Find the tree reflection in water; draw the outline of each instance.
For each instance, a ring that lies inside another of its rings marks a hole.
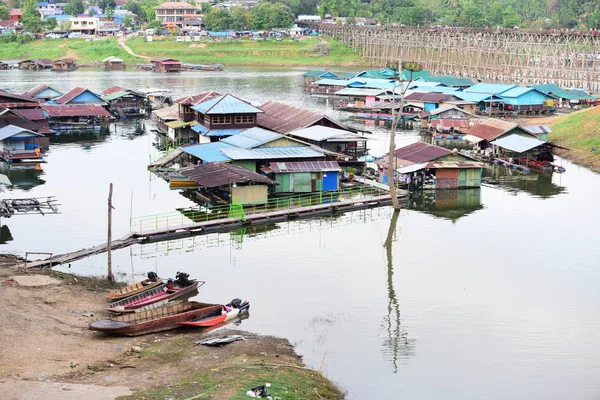
[[[392,244],[397,241],[396,227],[400,212],[398,210],[393,213],[384,246],[386,251],[387,267],[387,278],[388,300],[387,315],[384,319],[385,328],[387,332],[387,336],[383,341],[383,348],[384,359],[391,359],[394,374],[398,372],[398,366],[399,362],[406,362],[410,356],[414,355],[416,339],[409,339],[407,330],[401,324],[401,318],[398,300],[394,287],[393,280],[394,271],[393,268],[393,259]]]

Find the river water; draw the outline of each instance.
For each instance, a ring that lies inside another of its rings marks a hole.
[[[308,365],[323,372],[347,391],[349,399],[482,399],[600,399],[600,302],[599,221],[600,176],[566,161],[561,161],[568,171],[560,175],[517,175],[498,167],[484,172],[501,180],[502,185],[475,190],[442,192],[417,198],[395,218],[389,207],[355,212],[332,218],[276,224],[250,231],[214,234],[114,251],[112,264],[122,280],[139,280],[146,271],[155,270],[162,276],[173,276],[179,269],[207,282],[200,290],[199,301],[224,302],[238,296],[252,302],[250,318],[241,322],[242,329],[289,338]],[[64,136],[53,141],[46,163],[33,170],[3,169],[16,186],[7,188],[6,197],[56,196],[60,204],[60,215],[22,216],[2,220],[2,252],[46,251],[61,253],[101,243],[106,239],[106,202],[109,182],[114,182],[114,239],[130,232],[129,216],[151,215],[195,205],[146,171],[148,160],[156,156],[155,139],[148,129],[130,121],[111,126],[109,135]],[[98,91],[115,84],[133,88],[156,87],[172,89],[177,96],[211,90],[233,94],[257,104],[273,99],[323,112],[346,121],[347,116],[333,111],[321,100],[310,97],[300,88],[302,69],[267,69],[229,68],[223,72],[164,75],[134,71],[116,72],[81,70],[71,73],[1,71],[1,86],[21,92],[42,81],[64,91],[78,85]],[[107,255],[100,255],[58,268],[82,274],[104,275]],[[387,144],[385,130],[371,126],[372,131],[371,154],[382,154]],[[420,140],[414,132],[398,134],[399,146]]]

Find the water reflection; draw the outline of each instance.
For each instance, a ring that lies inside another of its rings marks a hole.
[[[482,176],[492,178],[494,186],[506,189],[515,195],[520,192],[525,192],[542,199],[547,199],[566,192],[566,188],[561,185],[561,181],[562,175],[557,173],[545,173],[532,171],[526,174],[501,166],[491,166],[485,169]]]
[[[398,361],[406,361],[409,357],[415,354],[416,339],[408,339],[408,333],[401,323],[400,308],[394,286],[393,278],[394,274],[392,244],[398,240],[396,228],[400,213],[398,210],[393,213],[384,245],[386,251],[387,283],[388,300],[387,315],[384,319],[384,323],[387,336],[383,341],[383,351],[384,359],[392,361],[394,375],[398,372]]]
[[[40,163],[34,164],[11,164],[3,162],[0,162],[0,174],[6,175],[12,183],[12,187],[9,187],[9,191],[16,189],[20,189],[26,191],[28,191],[37,186],[44,184],[46,181],[40,178],[45,174]]]
[[[438,218],[450,220],[454,222],[461,218],[484,208],[481,202],[481,189],[478,188],[474,189],[452,190],[422,191],[414,192],[408,204],[408,208],[426,213]]]

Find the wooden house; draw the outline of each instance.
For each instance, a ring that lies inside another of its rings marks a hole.
[[[182,62],[178,60],[167,58],[155,58],[150,60],[152,67],[153,71],[158,72],[180,72],[182,67]]]
[[[53,60],[47,59],[29,59],[27,60],[22,60],[19,64],[19,69],[30,70],[34,70],[53,69]]]
[[[226,137],[238,134],[246,129],[257,126],[257,116],[263,112],[260,108],[254,107],[250,103],[229,94],[215,97],[211,99],[189,107],[189,110],[195,113],[194,119],[198,124],[192,127],[192,130],[199,134],[198,138],[200,143],[214,142]],[[188,106],[182,106],[184,111],[187,112]]]
[[[72,71],[77,69],[77,66],[74,59],[70,58],[64,58],[53,61],[52,70],[53,71],[61,72],[65,72]]]
[[[582,90],[565,90],[554,84],[543,84],[541,85],[536,85],[530,86],[543,93],[556,97],[557,101],[553,102],[555,107],[560,107],[571,108],[576,105],[590,103],[594,101],[597,98]]]
[[[265,176],[238,165],[216,162],[211,162],[185,168],[180,170],[180,174],[195,182],[198,186],[201,196],[206,199],[209,203],[214,204],[225,201],[235,204],[260,204],[268,202],[269,188],[274,186],[278,183]]]
[[[431,92],[414,92],[404,97],[404,100],[409,103],[421,106],[427,111],[431,111],[436,109],[442,106],[446,102],[451,101],[460,100],[452,94],[439,93]]]
[[[42,160],[43,152],[40,140],[43,140],[43,135],[14,125],[8,125],[0,129],[0,158],[5,161],[10,162],[36,161],[38,162]]]
[[[389,155],[377,162],[385,169],[391,167],[407,182],[411,188],[436,189],[452,189],[480,187],[482,172],[484,164],[474,161],[470,158],[455,151],[451,151],[441,147],[420,142],[396,149],[390,159]]]
[[[54,102],[61,105],[98,105],[104,107],[108,107],[108,103],[104,100],[97,94],[88,89],[81,87],[76,87],[71,90],[63,95],[55,99]]]
[[[12,110],[12,111],[28,121],[32,122],[36,125],[33,129],[27,128],[35,132],[40,133],[44,135],[51,135],[56,132],[50,128],[48,118],[44,112],[41,108],[23,108],[21,109],[16,109]],[[22,126],[22,125],[13,121],[12,125]]]
[[[16,126],[39,133],[46,135],[54,132],[48,127],[48,120],[44,113],[39,109],[34,108],[10,109],[0,107],[0,128],[10,125]],[[35,120],[29,119],[33,116],[28,111],[33,110],[37,115]],[[40,121],[36,119],[40,117]]]
[[[379,101],[384,101],[390,98],[391,92],[384,89],[367,89],[347,87],[337,92],[334,94],[343,100],[335,103],[338,105],[345,106],[349,106],[351,105],[357,107],[370,105]]]
[[[114,70],[118,70],[125,69],[126,67],[125,61],[121,59],[114,56],[110,56],[102,60],[104,64],[105,69]]]
[[[0,89],[0,106],[7,108],[34,108],[39,106],[40,100],[27,96],[17,94],[13,93]]]
[[[425,111],[419,114],[421,121],[421,126],[424,130],[431,127],[431,121],[444,118],[447,119],[467,119],[475,117],[475,115],[465,110],[459,108],[455,106],[443,106],[429,111]]]
[[[362,135],[344,130],[319,125],[315,125],[310,127],[292,131],[286,134],[287,135],[317,146],[323,149],[346,156],[338,161],[345,162],[355,163],[361,157],[367,155],[367,143],[368,139]]]
[[[102,92],[102,99],[109,104],[109,110],[115,114],[121,116],[141,116],[146,114],[147,110],[149,110],[149,105],[145,96],[140,92],[133,90],[123,88],[116,85]]]
[[[333,161],[322,161],[290,162],[270,162],[268,166],[261,170],[271,176],[280,184],[274,187],[274,193],[279,194],[304,193],[313,192],[334,191],[340,189],[341,168],[337,162]]]
[[[554,95],[546,93],[532,87],[516,87],[499,94],[504,100],[504,109],[512,111],[522,113],[539,112],[554,107],[554,100],[557,99]]]
[[[37,85],[31,89],[27,91],[22,94],[24,96],[30,97],[45,101],[51,100],[60,97],[63,93],[53,88],[46,84],[41,83]]]
[[[330,71],[322,70],[311,70],[303,74],[304,84],[308,86],[321,79],[328,79],[326,78],[335,79],[339,79],[338,75]]]
[[[94,105],[78,104],[74,105],[68,104],[59,104],[57,105],[42,105],[41,107],[48,116],[49,124],[51,128],[57,131],[73,131],[96,130],[100,130],[110,124],[111,116],[105,108],[99,105]]]

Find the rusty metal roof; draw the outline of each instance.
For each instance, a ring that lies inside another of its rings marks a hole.
[[[341,171],[341,168],[337,162],[333,161],[309,161],[305,162],[271,162],[269,165],[269,170],[275,173],[298,172],[312,172],[335,171]]]
[[[219,96],[221,96],[221,94],[217,92],[211,91],[212,92],[207,92],[189,96],[186,96],[175,100],[174,102],[179,104],[188,105],[194,105],[210,100]]]
[[[490,118],[475,126],[469,129],[467,132],[470,135],[475,136],[484,140],[490,141],[495,139],[513,129],[518,127],[518,125],[514,123],[497,119],[495,118]]]
[[[276,182],[264,176],[240,166],[227,163],[213,162],[208,163],[182,169],[178,172],[197,183],[200,186],[209,188],[223,186],[227,186],[234,183],[259,183],[271,185],[277,184]]]
[[[40,108],[32,108],[28,109],[21,109],[13,110],[15,113],[23,117],[32,121],[35,121],[47,119],[46,115],[45,115],[43,110]]]
[[[42,109],[47,113],[49,117],[112,117],[102,106],[94,105],[42,105]]]
[[[19,100],[23,102],[38,103],[39,103],[39,100],[28,96],[12,93],[2,89],[0,89],[0,97],[16,100]]]
[[[123,91],[127,91],[127,89],[117,85],[115,85],[107,89],[102,92],[102,95],[106,96],[116,92]]]
[[[323,120],[327,120],[331,124],[340,129],[350,130],[352,132],[356,132],[356,129],[349,128],[343,124],[324,115],[307,109],[296,107],[274,101],[270,101],[258,107],[265,112],[257,116],[257,124],[262,127],[280,133],[288,133],[294,130],[308,127],[317,124]]]
[[[418,142],[395,150],[394,153],[395,158],[408,161],[412,163],[422,163],[434,160],[453,153],[449,150],[438,146],[432,145],[422,142]]]
[[[55,103],[60,104],[66,104],[68,103],[78,96],[85,92],[89,92],[95,96],[98,97],[98,100],[103,101],[100,97],[93,92],[86,88],[78,87],[76,87],[71,90],[63,95],[55,99]]]

